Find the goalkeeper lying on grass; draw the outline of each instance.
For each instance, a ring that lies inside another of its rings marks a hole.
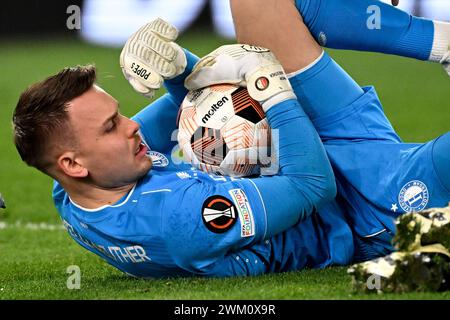
[[[175,45],[176,30],[159,20],[140,29],[127,43],[121,55],[121,63],[127,78],[135,89],[149,97],[163,82],[170,93],[159,99],[130,120],[118,114],[118,102],[94,84],[96,74],[92,68],[69,69],[30,88],[22,95],[14,115],[16,145],[23,160],[55,178],[54,200],[70,235],[80,244],[123,271],[141,277],[184,276],[192,275],[213,276],[252,275],[346,264],[381,256],[392,251],[390,240],[395,230],[394,219],[402,212],[433,206],[444,206],[450,198],[445,182],[450,180],[444,152],[449,144],[449,135],[425,145],[403,145],[382,112],[373,89],[361,89],[322,50],[308,32],[290,1],[279,1],[276,9],[260,12],[253,2],[240,0],[233,3],[239,39],[273,48],[289,72],[300,70],[290,77],[294,88],[285,80],[284,71],[270,52],[248,52],[238,45],[224,47],[208,56],[207,61],[217,63],[210,67],[202,67],[203,62],[190,74],[197,58]],[[264,106],[271,126],[280,132],[280,170],[277,176],[240,179],[213,176],[173,163],[169,153],[174,145],[170,140],[179,106],[187,91],[182,84],[188,75],[187,88],[197,88],[227,79],[236,83],[246,82],[251,93],[255,83],[249,80],[261,75],[270,79],[272,85],[256,99]],[[259,24],[258,19],[271,26],[272,44],[245,30],[247,22]],[[305,111],[314,120],[334,167],[339,194],[334,202],[335,180],[321,142]],[[241,233],[243,210],[250,213],[251,235]],[[210,210],[216,210],[217,218],[212,220],[205,218]],[[238,207],[234,193],[247,200]],[[220,63],[224,58],[231,64],[225,66]],[[418,204],[412,198],[421,194]],[[374,194],[374,185],[378,189],[381,194]],[[246,14],[258,16],[247,20]]]
[[[342,256],[338,262],[328,255],[328,239],[333,237],[332,232],[320,239],[315,234],[319,228],[328,228],[333,219],[324,224],[311,215],[318,207],[334,199],[336,188],[331,166],[317,132],[299,104],[280,64],[270,52],[247,52],[238,45],[234,47],[239,55],[248,59],[239,65],[248,70],[239,77],[239,81],[262,75],[269,77],[264,68],[269,68],[278,75],[258,98],[273,129],[279,129],[280,161],[279,173],[275,176],[250,179],[238,179],[212,175],[192,169],[189,164],[179,164],[170,156],[174,143],[171,138],[180,104],[187,92],[183,83],[198,59],[169,41],[176,37],[176,30],[161,20],[157,20],[138,31],[125,46],[121,59],[129,74],[130,82],[147,95],[152,94],[146,84],[158,87],[163,74],[169,93],[143,110],[130,120],[120,114],[118,102],[95,84],[95,69],[91,67],[69,68],[29,88],[21,95],[13,117],[15,142],[22,159],[55,179],[53,198],[69,234],[81,245],[124,272],[137,277],[216,276],[252,275],[348,262],[351,257]],[[134,72],[137,63],[153,73]],[[147,50],[141,40],[146,40],[146,45],[153,45],[157,52]],[[295,134],[298,128],[302,128],[302,135]],[[147,82],[140,86],[141,77]],[[251,227],[244,230],[244,222]],[[145,59],[143,66],[138,58]]]

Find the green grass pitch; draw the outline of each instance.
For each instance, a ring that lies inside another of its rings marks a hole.
[[[323,270],[306,270],[292,273],[268,275],[251,278],[215,279],[140,280],[129,278],[77,245],[61,227],[61,223],[51,199],[51,180],[43,175],[21,163],[12,142],[11,129],[11,116],[20,92],[30,84],[56,72],[63,67],[78,64],[95,63],[99,70],[99,83],[121,102],[122,113],[130,117],[149,102],[134,92],[122,76],[118,64],[119,50],[92,46],[79,41],[56,40],[27,41],[13,40],[0,42],[0,192],[4,195],[8,208],[0,211],[0,299],[249,299],[450,299],[450,293],[411,293],[402,295],[355,294],[351,289],[351,280],[344,267],[336,267]],[[432,139],[449,130],[450,116],[448,111],[450,98],[448,87],[450,80],[440,66],[396,57],[361,53],[331,51],[333,57],[362,85],[372,84],[376,87],[387,114],[401,137],[408,142],[422,142]],[[191,33],[181,37],[180,43],[199,55],[203,55],[226,42],[222,39],[210,35]],[[65,271],[73,264],[81,268],[81,289],[69,290],[66,285],[69,274]]]

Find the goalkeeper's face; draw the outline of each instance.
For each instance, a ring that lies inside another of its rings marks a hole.
[[[139,124],[120,114],[118,102],[111,96],[100,88],[94,85],[89,91],[71,101],[68,108],[69,118],[77,140],[76,157],[84,176],[80,177],[88,179],[97,186],[104,188],[111,188],[124,186],[135,182],[151,169],[151,160],[146,154],[147,148],[143,143],[138,133]]]

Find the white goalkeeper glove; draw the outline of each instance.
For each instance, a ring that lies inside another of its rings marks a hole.
[[[149,98],[154,97],[154,91],[160,88],[165,80],[171,79],[183,73],[187,64],[186,56],[182,48],[174,42],[178,36],[178,31],[174,26],[159,18],[142,27],[128,39],[120,55],[120,66],[125,77],[136,91]]]
[[[429,60],[434,62],[441,63],[449,76],[450,76],[450,23],[441,21],[433,21],[434,27],[434,34],[433,45]]]
[[[274,105],[286,100],[292,99],[296,99],[294,92],[280,63],[269,49],[242,44],[236,44],[234,45],[226,45],[219,48],[201,59],[195,66],[193,72],[185,79],[185,87],[189,90],[195,90],[210,86],[210,85],[227,83],[246,86],[250,96],[261,104],[265,112]]]

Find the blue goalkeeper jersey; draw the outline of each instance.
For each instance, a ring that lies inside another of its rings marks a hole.
[[[335,185],[331,167],[317,133],[295,99],[273,107],[267,114],[270,124],[280,131],[280,173],[271,177],[233,178],[204,173],[181,161],[176,142],[169,139],[175,126],[179,103],[172,95],[165,95],[132,118],[140,124],[142,138],[150,149],[147,155],[153,159],[153,169],[138,182],[130,192],[115,204],[91,210],[81,207],[72,201],[61,185],[55,183],[53,195],[56,206],[71,237],[83,247],[99,256],[115,267],[130,275],[138,277],[211,276],[217,277],[258,274],[301,269],[305,267],[322,267],[333,264],[345,264],[351,261],[353,250],[351,233],[342,215],[336,212],[321,214],[317,210],[334,196]],[[298,127],[304,128],[302,135],[294,134]]]
[[[293,271],[307,267],[319,268],[331,265],[344,265],[351,261],[353,253],[351,233],[342,216],[335,211],[322,214],[316,212],[282,233],[268,238],[265,205],[255,184],[249,179],[234,179],[208,174],[192,169],[172,172],[159,170],[155,168],[147,176],[140,180],[133,190],[116,204],[94,210],[85,209],[73,203],[59,184],[55,183],[53,197],[66,229],[72,238],[83,247],[99,256],[118,269],[132,276],[154,278],[198,275],[215,277],[245,275],[255,275],[271,272]],[[204,199],[200,204],[198,198]]]
[[[198,272],[216,274],[217,270],[204,270],[204,266],[195,264],[211,265],[210,259],[222,256],[229,250],[241,248],[263,239],[266,231],[266,225],[263,204],[256,188],[248,179],[233,180],[207,174],[190,168],[183,168],[179,171],[168,170],[171,164],[163,162],[161,166],[156,164],[150,172],[136,184],[126,197],[114,205],[94,210],[87,210],[73,203],[63,189],[55,183],[54,198],[68,232],[80,245],[99,255],[114,266],[129,274],[140,277],[183,276]],[[228,270],[220,270],[220,264],[213,264],[212,268],[218,268],[219,272],[228,273]],[[212,256],[210,248],[218,252]],[[207,254],[208,258],[204,259],[201,254]],[[159,154],[161,158],[169,155]],[[230,259],[238,265],[239,261]],[[264,262],[259,261],[262,268]]]

